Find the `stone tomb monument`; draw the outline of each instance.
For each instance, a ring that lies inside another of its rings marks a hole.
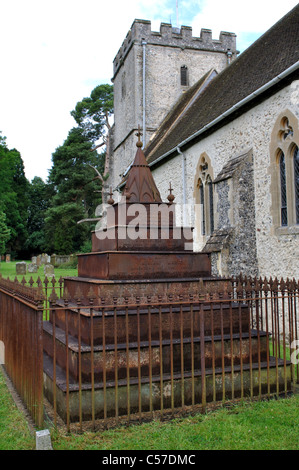
[[[91,403],[94,396],[95,418],[103,418],[105,410],[104,397],[108,400],[106,411],[108,416],[127,414],[128,397],[130,402],[130,413],[138,412],[140,395],[142,403],[142,411],[160,408],[162,394],[164,408],[181,405],[182,393],[182,358],[184,362],[184,404],[192,403],[192,373],[194,381],[196,402],[200,404],[202,388],[201,382],[202,353],[205,357],[207,383],[212,384],[211,345],[212,317],[215,346],[215,364],[221,368],[222,358],[228,371],[230,366],[231,334],[238,336],[242,326],[242,364],[249,363],[249,345],[250,317],[247,305],[228,308],[224,303],[221,308],[223,316],[221,321],[220,306],[214,303],[215,315],[211,316],[211,304],[204,305],[205,322],[204,329],[200,327],[198,316],[190,328],[194,313],[188,305],[182,312],[184,319],[182,332],[177,311],[174,322],[172,307],[166,303],[161,311],[153,308],[149,317],[148,308],[129,307],[129,313],[111,308],[102,315],[101,298],[112,299],[131,294],[145,298],[159,292],[161,297],[172,292],[180,295],[193,289],[198,290],[200,283],[209,289],[219,282],[229,285],[231,281],[212,277],[209,254],[192,252],[192,233],[175,224],[175,206],[171,189],[166,206],[170,215],[168,225],[159,216],[153,224],[151,211],[162,201],[138,140],[136,156],[127,178],[122,200],[116,204],[110,196],[106,227],[92,234],[92,253],[78,255],[78,277],[64,279],[70,297],[68,308],[64,307],[63,301],[57,301],[55,314],[56,368],[56,384],[53,383],[53,316],[49,322],[44,322],[44,388],[46,397],[52,404],[55,397],[58,413],[66,421],[69,408],[69,420],[76,422],[79,418],[79,396],[81,400],[83,420],[91,419]],[[87,299],[92,286],[95,293],[92,323],[88,309],[78,309],[74,301],[78,287]],[[142,206],[143,219],[139,226],[143,231],[143,238],[133,238],[130,230],[136,203]],[[252,358],[256,359],[259,346],[262,360],[266,359],[265,336],[260,332],[261,341],[258,347],[256,334],[251,333]],[[234,340],[234,366],[240,365],[240,337]],[[222,376],[218,369],[215,380],[217,398],[222,396]],[[240,374],[236,373],[234,386],[235,396],[240,395]],[[207,401],[213,399],[213,389],[207,385],[206,394]],[[227,375],[226,385],[228,394],[232,375]],[[78,313],[80,317],[80,349],[78,341]],[[194,351],[194,365],[191,359],[192,347]],[[125,216],[120,209],[126,204]],[[150,236],[154,226],[156,237]],[[138,371],[138,352],[141,363]],[[105,344],[103,344],[103,330],[105,330]],[[131,385],[128,390],[128,372]],[[66,343],[66,330],[69,336]],[[221,342],[221,330],[224,336]]]

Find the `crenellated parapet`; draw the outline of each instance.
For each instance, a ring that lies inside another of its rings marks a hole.
[[[199,38],[192,35],[192,27],[188,26],[181,26],[181,28],[176,28],[167,23],[161,23],[159,32],[151,31],[151,21],[145,20],[135,19],[113,62],[113,74],[116,75],[131,47],[135,44],[142,44],[143,40],[147,44],[185,49],[191,49],[229,54],[233,57],[237,55],[236,44],[236,33],[220,31],[219,39],[212,39],[212,30],[202,28]]]

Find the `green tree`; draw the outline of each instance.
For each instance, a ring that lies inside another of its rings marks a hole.
[[[96,87],[92,90],[90,97],[84,98],[79,102],[76,105],[75,109],[71,113],[77,124],[83,131],[86,138],[93,143],[101,139],[105,140],[107,132],[110,128],[109,118],[113,115],[113,86],[108,84],[104,84]]]
[[[6,251],[6,244],[10,237],[10,231],[6,224],[6,215],[0,209],[0,255],[3,255]]]
[[[25,246],[30,254],[34,253],[35,254],[46,251],[45,226],[45,215],[47,210],[50,206],[50,201],[53,194],[52,187],[46,183],[39,177],[34,177],[29,186],[28,191],[28,197],[29,201],[28,208],[28,216],[27,223],[28,237]]]
[[[94,88],[90,96],[77,103],[75,110],[72,111],[71,114],[87,139],[94,144],[98,143],[94,148],[94,150],[103,147],[103,151],[100,156],[102,170],[96,169],[97,177],[101,182],[104,188],[104,182],[108,176],[110,161],[110,128],[111,128],[109,120],[113,113],[113,85],[103,84]]]
[[[29,183],[25,176],[24,165],[20,153],[15,149],[9,150],[7,147],[5,137],[0,136],[0,202],[2,210],[6,216],[6,224],[10,232],[10,237],[6,244],[6,250],[14,255],[23,253],[27,237],[27,220],[28,198],[28,191]]]
[[[90,239],[90,234],[91,226],[83,224],[76,223],[82,219],[94,217],[96,206],[101,203],[101,197],[99,193],[99,184],[95,179],[92,167],[100,170],[99,161],[97,152],[92,151],[92,143],[89,141],[81,128],[74,128],[70,130],[67,138],[62,146],[58,147],[52,156],[52,160],[53,164],[49,174],[48,183],[52,189],[53,193],[50,206],[46,212],[45,223],[45,234],[47,251],[54,252],[58,254],[68,254],[78,252],[86,240]]]

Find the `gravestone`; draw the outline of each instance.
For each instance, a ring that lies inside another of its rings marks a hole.
[[[44,269],[44,274],[48,277],[53,277],[54,275],[54,266],[50,264],[46,263],[48,264],[45,264]]]
[[[38,268],[37,264],[31,263],[28,266],[28,273],[36,273],[38,272]]]
[[[11,262],[11,256],[12,255],[8,254],[6,256],[6,262]]]
[[[41,264],[41,255],[38,255],[36,258],[36,263],[38,267],[41,266],[42,262]]]
[[[41,264],[45,265],[50,263],[51,262],[51,258],[48,254],[44,253],[41,256]]]
[[[16,274],[19,275],[26,274],[27,270],[27,266],[26,262],[20,262],[16,263]]]
[[[71,261],[72,257],[68,255],[59,255],[53,254],[50,258],[50,263],[54,265],[58,266],[62,264],[68,263]]]
[[[35,256],[34,255],[31,259],[31,263],[36,265],[37,263],[37,257]]]

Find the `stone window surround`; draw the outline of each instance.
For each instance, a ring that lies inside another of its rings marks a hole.
[[[211,234],[210,206],[210,200],[209,185],[212,181],[212,187],[214,186],[213,183],[214,179],[213,168],[209,157],[204,151],[200,156],[198,162],[195,174],[194,185],[194,197],[195,203],[199,205],[201,204],[200,195],[200,190],[199,192],[200,185],[203,185],[204,197],[204,206],[200,211],[204,210],[205,218],[205,234],[202,233],[202,214],[200,213],[200,220],[197,220],[196,223],[200,240],[200,244],[204,246],[204,245]]]
[[[269,171],[271,178],[271,189],[270,189],[272,201],[271,212],[274,233],[278,236],[282,235],[299,234],[299,226],[296,222],[295,197],[294,174],[294,166],[293,157],[296,146],[299,147],[299,133],[298,120],[294,114],[289,110],[285,110],[279,115],[273,128],[270,144],[270,164]],[[281,193],[279,163],[282,152],[285,156],[286,172],[287,202],[288,220],[288,226],[281,226]],[[292,128],[292,134],[286,132]]]

